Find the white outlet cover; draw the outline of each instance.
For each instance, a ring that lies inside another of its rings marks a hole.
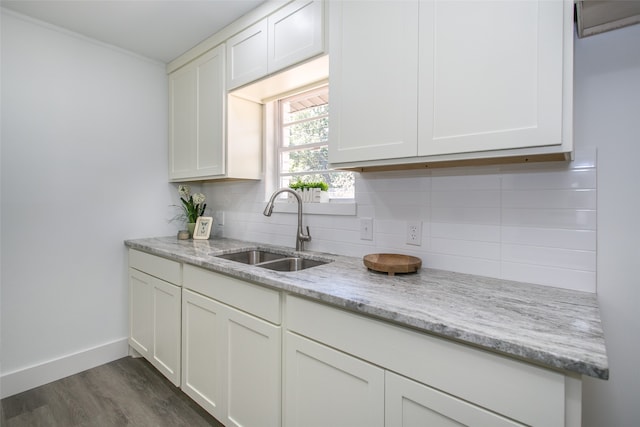
[[[406,244],[418,246],[422,245],[421,244],[422,230],[422,222],[418,221],[407,221],[406,236]]]
[[[224,226],[225,220],[225,215],[224,211],[216,211],[215,214],[215,225],[220,226]]]
[[[363,240],[373,240],[373,219],[371,218],[361,218],[360,223],[360,239]]]

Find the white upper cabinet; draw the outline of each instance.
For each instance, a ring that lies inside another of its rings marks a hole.
[[[167,65],[169,76],[169,180],[173,182],[208,180],[241,179],[257,180],[263,178],[262,106],[259,99],[251,99],[227,92],[232,89],[243,86],[288,67],[326,53],[324,11],[325,3],[321,0],[295,0],[290,2],[266,2]],[[287,85],[297,81],[286,76]]]
[[[408,2],[378,1],[374,2],[340,1],[330,3],[330,94],[331,98],[329,159],[334,163],[416,156],[418,91],[418,1]]]
[[[227,87],[232,88],[240,86],[258,79],[268,74],[268,55],[267,20],[264,19],[234,36],[227,41],[228,76]]]
[[[323,3],[319,0],[299,0],[293,2],[275,13],[268,18],[268,68],[270,73],[280,70],[324,52],[324,34]]]
[[[174,182],[225,179],[260,179],[262,175],[262,135],[261,124],[262,110],[259,104],[226,94],[225,85],[225,48],[223,44],[202,55],[169,75],[170,134],[169,143],[169,179]]]
[[[170,136],[169,141],[169,179],[175,181],[198,179],[225,174],[225,104],[226,96],[224,84],[224,45],[220,45],[182,68],[169,75]]]
[[[233,89],[254,81],[295,64],[323,53],[325,45],[324,40],[324,25],[323,2],[319,0],[298,0],[290,3],[257,23],[235,35],[227,40],[228,49],[227,53],[228,71],[227,89]]]
[[[420,3],[419,128],[418,156],[562,144],[563,26],[563,3],[559,1],[506,1],[494,2],[424,1]]]
[[[560,0],[486,1],[441,1],[416,0],[371,2],[339,1],[330,3],[331,46],[330,74],[332,103],[329,159],[337,167],[368,167],[505,157],[550,155],[563,160],[572,149],[573,2]]]

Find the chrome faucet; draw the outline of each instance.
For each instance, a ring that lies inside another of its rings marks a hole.
[[[299,194],[293,190],[285,187],[277,190],[272,194],[263,213],[266,216],[271,216],[273,210],[276,197],[283,192],[288,192],[292,194],[296,197],[298,204],[298,222],[296,242],[296,251],[304,251],[304,242],[311,241],[311,238],[308,225],[306,228],[306,234],[304,233],[302,223],[302,211],[303,207],[302,200]]]

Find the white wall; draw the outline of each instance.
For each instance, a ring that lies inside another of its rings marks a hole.
[[[588,427],[613,426],[640,426],[640,367],[640,279],[638,273],[640,262],[640,169],[637,164],[640,157],[640,24],[575,41],[575,138],[583,146],[595,146],[598,150],[598,249],[597,276],[599,301],[602,315],[611,373],[609,382],[587,379],[584,388],[584,425]]]
[[[640,169],[636,166],[640,155],[640,25],[575,41],[575,114],[574,121],[576,160],[569,165],[547,164],[364,174],[357,177],[358,217],[304,216],[313,237],[308,249],[357,256],[373,252],[394,251],[420,256],[426,266],[564,287],[598,293],[604,326],[612,378],[606,381],[586,378],[584,386],[584,426],[640,426],[640,368],[640,291],[637,268],[640,263]],[[276,214],[269,218],[262,216],[265,200],[264,183],[229,182],[204,185],[212,209],[225,212],[224,236],[294,247],[296,215]],[[405,245],[406,220],[421,220],[423,225],[422,247]],[[372,242],[360,240],[359,220],[362,216],[374,218],[374,238]]]
[[[166,223],[173,213],[169,205],[175,202],[175,188],[167,183],[167,88],[165,66],[2,10],[2,42],[1,265],[1,349],[2,397],[125,355],[128,317],[125,238],[173,234],[177,226]]]

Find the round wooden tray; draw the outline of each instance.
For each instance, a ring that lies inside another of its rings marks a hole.
[[[397,254],[383,254],[369,254],[364,256],[363,261],[366,267],[375,271],[388,273],[389,276],[393,276],[396,273],[413,273],[421,268],[422,262],[420,258],[407,255]]]

